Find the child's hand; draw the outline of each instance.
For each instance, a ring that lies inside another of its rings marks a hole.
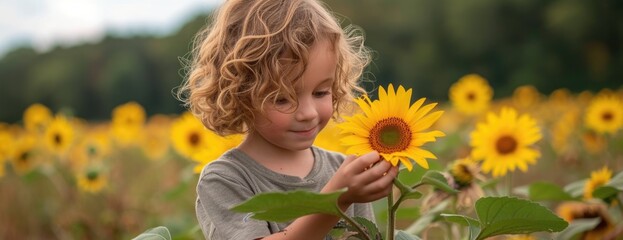
[[[376,151],[357,157],[352,155],[347,157],[335,174],[327,184],[323,190],[330,191],[340,189],[345,187],[349,189],[339,197],[338,202],[339,207],[344,210],[354,203],[362,203],[374,201],[386,196],[391,192],[393,181],[398,173],[398,167],[394,167],[387,161],[381,160],[378,153]]]

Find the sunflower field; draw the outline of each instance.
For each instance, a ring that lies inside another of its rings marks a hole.
[[[467,74],[455,82],[448,91],[449,101],[431,104],[422,99],[412,104],[410,89],[380,87],[379,95],[394,103],[382,105],[400,112],[405,120],[397,124],[376,111],[376,117],[363,120],[363,116],[345,116],[346,123],[331,122],[318,136],[315,145],[331,150],[352,153],[388,146],[416,149],[383,157],[404,167],[398,177],[404,183],[395,187],[409,192],[409,196],[396,195],[375,202],[379,237],[393,225],[402,239],[481,239],[485,236],[495,239],[623,239],[623,89],[603,89],[597,93],[587,91],[576,94],[561,88],[546,96],[530,85],[518,87],[510,97],[493,99],[493,91],[486,79],[476,74]],[[243,136],[222,137],[209,131],[190,113],[147,116],[145,109],[136,102],[128,102],[111,109],[110,120],[94,122],[61,111],[53,112],[45,105],[33,104],[24,110],[21,122],[0,123],[0,239],[131,239],[159,226],[168,239],[203,239],[194,212],[195,187],[199,173],[204,165],[241,141]],[[481,216],[478,206],[480,200],[496,201],[492,196],[514,201],[529,201],[529,208],[536,208],[569,225],[555,229],[525,228],[513,232],[509,225],[500,232],[483,235],[488,226],[472,223]],[[357,126],[347,122],[372,121],[370,125],[387,123],[389,127],[368,129],[367,139],[378,137],[378,142],[366,147],[357,146],[356,136],[343,136]],[[360,99],[358,105],[373,107],[379,105],[368,99]],[[389,201],[402,204],[391,212],[386,207]],[[417,182],[418,191],[405,190]],[[481,229],[479,238],[469,228]],[[414,132],[405,140],[404,131]],[[461,224],[458,216],[471,221]],[[364,108],[363,113],[375,112]],[[389,219],[392,225],[383,225]]]

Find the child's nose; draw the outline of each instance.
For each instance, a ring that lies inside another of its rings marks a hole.
[[[309,100],[300,100],[299,103],[298,107],[295,114],[295,117],[297,121],[304,121],[313,119],[317,116],[318,112],[317,113],[316,107],[313,101]]]

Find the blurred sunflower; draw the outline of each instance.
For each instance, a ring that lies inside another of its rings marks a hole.
[[[97,126],[90,129],[85,135],[76,145],[72,150],[72,153],[70,159],[70,164],[73,169],[80,169],[84,167],[91,162],[101,161],[111,152],[109,132],[106,126]]]
[[[577,111],[568,111],[561,116],[553,125],[550,130],[551,136],[552,137],[551,142],[553,149],[559,154],[563,153],[572,147],[570,140],[575,138],[571,137],[577,128],[579,112]]]
[[[135,102],[129,102],[118,106],[113,109],[111,130],[114,137],[120,145],[125,146],[136,144],[141,136],[146,117],[145,109],[139,104]]]
[[[623,125],[623,102],[615,96],[610,94],[605,94],[596,97],[593,99],[587,108],[585,118],[585,122],[586,126],[601,134],[606,133],[615,134]]]
[[[527,115],[518,116],[514,109],[504,107],[499,116],[492,113],[488,113],[486,122],[477,124],[476,129],[470,133],[471,139],[470,144],[473,148],[471,155],[475,160],[484,160],[482,167],[483,172],[487,173],[492,172],[494,177],[502,176],[506,175],[507,171],[513,171],[517,168],[524,172],[527,171],[527,164],[535,164],[536,160],[540,155],[540,152],[529,147],[541,139],[541,134],[536,122],[533,118]]]
[[[531,85],[525,85],[516,88],[513,93],[512,97],[512,101],[515,106],[520,109],[528,109],[535,106],[541,101],[541,95],[535,87]]]
[[[605,205],[601,203],[570,202],[563,202],[556,209],[557,214],[566,221],[570,223],[579,219],[592,219],[597,218],[599,222],[594,228],[583,233],[581,239],[586,240],[599,240],[606,239],[605,237],[613,231],[615,227],[613,222],[609,216],[608,211]]]
[[[48,150],[58,156],[64,156],[73,144],[74,140],[74,129],[69,121],[65,117],[61,115],[57,115],[48,126],[45,131],[44,139],[44,143]]]
[[[337,125],[336,121],[331,120],[325,127],[317,136],[313,144],[327,150],[339,152],[344,153],[346,152],[346,147],[339,143],[340,135],[340,130]]]
[[[41,104],[36,103],[29,106],[24,112],[23,116],[24,126],[26,130],[31,131],[37,133],[43,133],[47,126],[52,120],[53,116],[50,110],[45,106]]]
[[[410,172],[413,167],[410,158],[422,167],[428,169],[427,158],[436,159],[435,155],[428,151],[420,148],[424,143],[436,141],[436,137],[446,136],[442,131],[423,132],[436,122],[444,111],[429,112],[438,104],[434,103],[422,106],[425,100],[423,97],[411,105],[411,89],[406,90],[400,85],[396,91],[391,83],[386,91],[383,87],[379,87],[379,100],[372,101],[366,96],[355,100],[363,112],[349,117],[345,117],[346,121],[338,125],[344,135],[341,139],[342,143],[347,147],[346,153],[359,155],[376,150],[387,161],[391,162],[396,167],[400,161]]]
[[[79,189],[86,192],[91,193],[97,193],[101,191],[107,184],[107,178],[104,171],[100,168],[94,167],[88,167],[78,172],[76,177]]]
[[[8,131],[4,129],[0,129],[0,177],[4,176],[5,170],[5,161],[10,158],[11,155],[14,147],[13,146],[13,137]]]
[[[174,148],[180,155],[197,162],[202,166],[206,163],[215,159],[227,150],[236,146],[242,141],[242,136],[238,134],[225,137],[220,136],[204,127],[202,123],[189,112],[186,112],[171,124],[171,141]]]
[[[150,117],[147,123],[145,128],[147,131],[142,135],[141,148],[146,156],[151,160],[157,160],[162,158],[168,152],[170,143],[169,133],[170,133],[171,120],[168,116],[160,115],[155,115]]]
[[[484,196],[484,192],[475,180],[484,181],[485,179],[480,172],[480,168],[477,162],[468,157],[466,158],[458,159],[450,163],[447,172],[442,172],[448,183],[448,185],[459,191],[456,195],[456,206],[461,210],[472,210],[475,202],[477,200]],[[444,191],[435,189],[434,192],[427,197],[423,204],[423,209],[429,209],[432,207],[436,206],[444,200],[452,196],[451,194]]]
[[[237,147],[241,143],[243,139],[243,135],[241,134],[227,135],[229,136],[222,137],[215,134],[216,138],[215,141],[210,141],[210,147],[204,148],[193,154],[190,158],[193,161],[197,163],[193,170],[195,173],[199,173],[203,170],[204,166],[216,159],[224,153],[230,149]]]
[[[18,174],[24,174],[29,172],[36,168],[40,163],[40,154],[37,148],[37,136],[33,133],[25,133],[19,137],[15,143],[14,148],[12,152],[12,156],[11,160],[13,168]]]
[[[592,154],[596,154],[604,152],[603,151],[606,147],[606,140],[604,136],[598,134],[592,130],[587,130],[585,131],[584,131],[581,137],[582,142],[584,149],[588,152]]]
[[[521,234],[517,235],[510,235],[505,237],[504,239],[507,240],[537,240],[536,237],[526,234]]]
[[[606,166],[605,166],[601,169],[596,171],[592,171],[591,174],[590,178],[586,183],[584,187],[584,199],[588,200],[593,198],[593,191],[597,188],[606,184],[609,182],[612,176],[612,171]]]
[[[449,88],[449,98],[456,109],[461,112],[470,115],[478,114],[488,109],[493,95],[493,90],[485,79],[481,76],[477,74],[469,74],[462,77]]]

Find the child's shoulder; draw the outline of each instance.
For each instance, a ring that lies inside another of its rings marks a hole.
[[[227,151],[220,156],[216,159],[210,162],[204,166],[201,172],[201,177],[211,174],[224,175],[235,175],[245,168],[246,165],[243,160],[236,153],[237,149],[232,149]]]

